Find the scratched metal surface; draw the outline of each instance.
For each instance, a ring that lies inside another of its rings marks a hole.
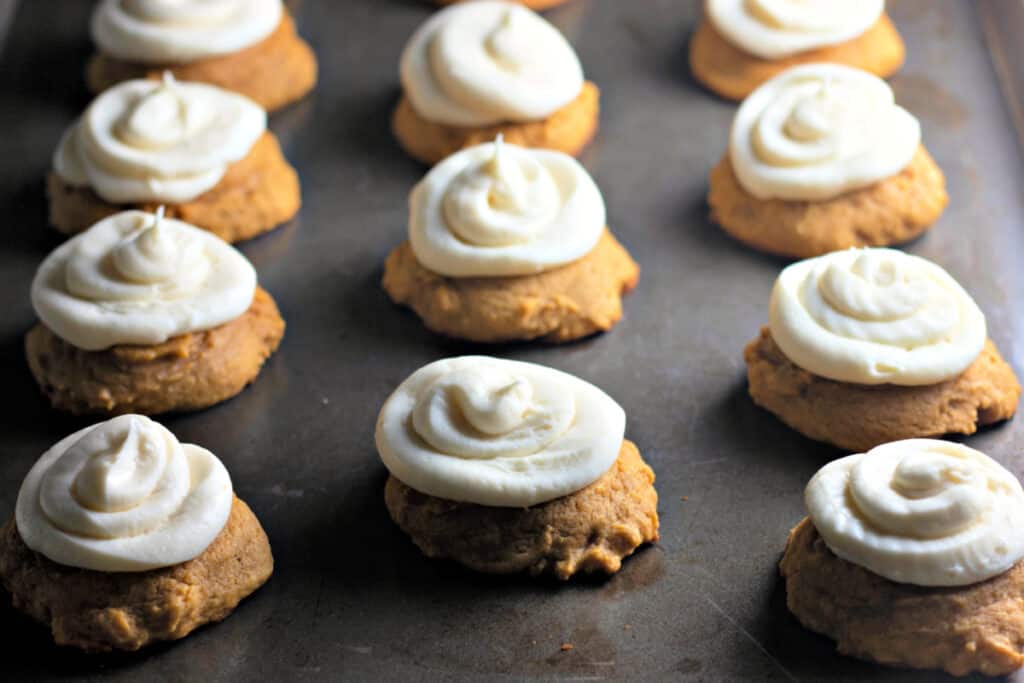
[[[228,620],[175,643],[130,656],[87,657],[51,646],[46,632],[2,606],[0,678],[43,681],[71,676],[112,680],[411,680],[528,679],[936,681],[939,675],[890,670],[838,657],[829,642],[803,630],[787,613],[776,566],[787,531],[802,515],[801,490],[810,475],[837,452],[794,435],[746,398],[741,350],[765,319],[769,288],[782,263],[733,244],[706,220],[706,174],[723,150],[733,107],[697,88],[686,71],[685,46],[698,12],[695,0],[577,0],[548,15],[575,43],[589,76],[603,88],[602,132],[583,160],[605,192],[612,227],[645,269],[620,327],[609,334],[565,347],[516,346],[497,353],[548,364],[592,380],[616,397],[629,414],[628,432],[658,473],[662,542],[637,554],[613,579],[560,584],[481,576],[423,558],[389,520],[382,501],[383,470],[373,450],[372,430],[378,405],[405,375],[434,358],[481,350],[427,334],[412,315],[391,306],[378,287],[384,255],[403,237],[406,192],[424,171],[395,148],[388,130],[388,114],[397,97],[396,64],[404,39],[430,12],[419,0],[306,1],[295,6],[302,31],[320,53],[323,79],[315,95],[270,122],[304,181],[305,207],[296,223],[243,246],[289,321],[287,339],[254,386],[224,406],[165,421],[184,440],[202,444],[220,455],[271,537],[277,561],[275,577]],[[938,227],[908,249],[943,264],[969,289],[987,313],[992,335],[1019,372],[1024,359],[1022,160],[971,3],[954,0],[893,0],[891,10],[910,47],[908,64],[893,82],[899,101],[922,119],[926,144],[947,174],[951,202]],[[4,232],[0,255],[0,361],[7,405],[0,413],[0,517],[11,514],[20,480],[45,448],[83,423],[51,413],[38,396],[22,360],[21,336],[34,320],[26,294],[35,265],[59,241],[47,230],[41,181],[58,135],[88,101],[81,82],[88,4],[79,0],[21,2],[0,62],[0,183]],[[969,440],[1024,476],[1024,422],[1019,420]]]

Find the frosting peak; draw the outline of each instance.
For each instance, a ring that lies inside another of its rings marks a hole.
[[[282,0],[103,0],[94,10],[91,26],[94,41],[103,53],[123,60],[145,64],[181,64],[235,52],[255,44],[270,35],[281,21],[283,10]]]
[[[575,53],[562,34],[540,16],[516,3],[503,0],[479,0],[454,5],[438,12],[414,33],[404,49],[401,62],[402,86],[414,109],[426,119],[454,126],[482,126],[505,122],[534,121],[544,119],[576,98],[583,87],[583,72]]]
[[[586,171],[573,158],[558,152],[521,148],[503,143],[499,137],[498,141],[460,151],[441,162],[417,185],[410,197],[409,233],[411,245],[419,262],[432,271],[453,277],[522,275],[541,271],[579,259],[593,248],[605,227],[605,208],[600,192]]]
[[[63,565],[110,572],[141,571],[177,564],[197,557],[222,530],[230,512],[233,496],[230,478],[220,461],[211,453],[196,446],[180,444],[173,434],[157,423],[140,415],[124,415],[82,430],[64,439],[41,457],[26,478],[19,493],[16,511],[17,529],[28,547]]]
[[[751,194],[761,199],[824,200],[896,175],[910,163],[920,143],[920,127],[916,119],[895,103],[893,92],[884,81],[866,72],[835,64],[808,64],[790,69],[763,84],[742,103],[734,119],[730,142],[730,161],[741,185]]]
[[[37,314],[50,330],[76,347],[88,350],[99,350],[120,344],[157,344],[179,334],[208,329],[237,318],[250,307],[256,288],[256,272],[240,252],[210,233],[178,221],[131,210],[111,216],[62,245],[43,261],[32,285],[32,302]]]
[[[796,263],[783,270],[774,286],[769,311],[771,335],[785,355],[795,364],[819,376],[850,383],[916,385],[933,384],[958,376],[980,355],[987,336],[984,316],[969,295],[941,267],[920,258],[892,249],[870,248],[841,251]]]
[[[707,15],[719,33],[731,43],[749,53],[764,59],[778,59],[813,49],[844,42],[862,35],[880,18],[884,10],[884,0],[706,0]]]
[[[864,454],[853,455],[830,463],[820,470],[807,486],[805,498],[811,519],[828,546],[841,557],[892,580],[928,586],[966,585],[996,576],[1024,557],[1024,491],[1014,476],[986,455],[961,445],[938,440],[914,439],[884,444]]]
[[[572,376],[539,365],[471,356],[438,361],[419,370],[399,386],[382,408],[377,424],[376,441],[381,458],[394,476],[419,491],[442,498],[494,506],[525,507],[573,493],[598,479],[616,460],[625,430],[625,417],[619,405],[597,388]]]

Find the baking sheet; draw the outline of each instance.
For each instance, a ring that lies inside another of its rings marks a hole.
[[[626,301],[623,323],[609,334],[562,347],[528,345],[488,348],[448,341],[426,332],[412,314],[391,305],[379,287],[383,259],[404,236],[407,192],[425,170],[405,157],[390,138],[388,117],[397,97],[397,63],[404,40],[431,10],[420,0],[308,0],[294,5],[301,32],[317,49],[323,73],[315,95],[270,120],[304,182],[304,209],[295,223],[242,246],[288,320],[286,340],[253,386],[225,405],[163,421],[181,438],[217,452],[270,535],[277,562],[275,577],[227,620],[180,641],[132,655],[89,657],[54,647],[45,631],[1,606],[0,679],[46,681],[69,676],[110,680],[577,680],[728,681],[732,680],[937,681],[941,675],[890,670],[836,656],[829,641],[803,630],[787,612],[776,567],[788,529],[803,515],[802,487],[816,469],[839,452],[803,439],[754,406],[746,396],[742,348],[764,322],[771,283],[784,263],[734,244],[706,219],[706,175],[723,151],[734,106],[697,88],[686,67],[686,43],[700,10],[695,0],[577,0],[547,14],[575,43],[588,76],[603,88],[602,131],[583,159],[605,194],[612,229],[644,268],[639,287]],[[558,583],[475,575],[454,565],[426,560],[389,520],[381,498],[385,474],[373,448],[373,423],[383,398],[409,373],[435,358],[480,351],[552,365],[599,384],[626,408],[628,433],[657,472],[662,526],[660,543],[637,554],[611,579]],[[937,228],[907,249],[942,264],[969,289],[987,315],[991,335],[1019,373],[1024,361],[1024,181],[1024,165],[973,4],[954,0],[891,0],[891,12],[909,47],[908,64],[892,81],[899,102],[920,117],[927,146],[946,174],[951,201]],[[12,513],[19,484],[35,459],[58,438],[91,421],[62,417],[48,410],[25,368],[20,339],[34,321],[27,294],[36,263],[60,241],[46,226],[42,179],[60,133],[88,102],[81,72],[90,50],[85,27],[90,4],[79,0],[21,2],[0,59],[0,186],[5,232],[0,252],[0,349],[5,405],[0,414],[0,518]],[[1020,419],[969,440],[1024,476],[1024,422]]]

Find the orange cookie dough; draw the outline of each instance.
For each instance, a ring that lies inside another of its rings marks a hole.
[[[760,85],[788,68],[801,64],[823,62],[837,63],[861,69],[884,78],[896,72],[904,62],[905,49],[902,39],[888,16],[883,14],[875,24],[859,37],[840,44],[811,50],[778,60],[766,60],[748,53],[728,42],[715,28],[707,18],[702,19],[690,42],[689,59],[692,72],[696,79],[713,92],[725,98],[738,101],[744,98]]]
[[[0,578],[11,596],[15,607],[50,628],[56,644],[97,652],[138,649],[154,642],[181,639],[202,625],[225,619],[245,597],[257,590],[273,573],[273,559],[269,542],[257,518],[243,501],[235,496],[227,523],[215,540],[197,558],[175,566],[144,572],[101,572],[60,565],[25,546],[13,519],[0,531]]]
[[[390,475],[385,488],[385,502],[392,518],[428,557],[454,560],[476,571],[502,574],[528,572],[532,575],[552,575],[564,581],[579,572],[617,573],[623,560],[643,544],[657,541],[658,534],[657,494],[653,486],[655,475],[632,442],[624,440],[617,460],[601,478],[578,492],[528,508],[491,507],[445,500],[417,492]]]
[[[245,95],[269,111],[276,110],[300,99],[310,92],[316,84],[318,67],[315,55],[309,45],[297,35],[292,17],[286,12],[280,24],[272,34],[257,44],[234,53],[181,65],[170,64],[158,65],[127,62],[99,53],[95,54],[87,65],[86,78],[89,88],[95,95],[122,81],[143,78],[160,79],[165,71],[171,71],[177,80],[209,83]]]
[[[991,676],[1007,675],[1024,665],[1024,564],[1018,563],[1005,573],[981,583],[955,588],[923,587],[893,582],[832,554],[808,517],[791,530],[780,568],[786,583],[788,608],[804,626],[835,640],[840,653],[893,666],[944,670],[959,677],[976,671]]]
[[[610,329],[620,320],[622,313],[621,296],[635,287],[639,278],[639,267],[606,228],[594,249],[581,259],[570,264],[534,275],[485,278],[451,278],[427,270],[417,261],[409,242],[403,242],[387,257],[382,286],[394,302],[411,307],[431,330],[453,337],[479,342],[495,342],[538,339],[554,342],[565,342]]]
[[[824,201],[792,201],[777,199],[759,199],[748,193],[739,182],[727,153],[711,172],[708,198],[712,219],[734,238],[756,249],[783,256],[802,259],[852,247],[883,246],[907,242],[930,228],[942,213],[948,202],[943,173],[922,145],[905,169],[896,175],[860,189]]]
[[[536,11],[544,10],[564,3],[568,0],[514,0],[527,7]],[[449,5],[465,0],[433,0],[440,5]]]
[[[229,166],[225,175],[217,185],[193,200],[181,204],[161,204],[156,202],[128,205],[111,204],[100,198],[91,188],[71,186],[52,171],[47,178],[50,223],[62,233],[73,234],[83,231],[104,218],[127,209],[136,209],[152,213],[162,205],[168,218],[178,219],[209,231],[228,242],[238,242],[269,231],[293,218],[301,208],[301,194],[298,175],[284,157],[275,136],[269,130],[259,138],[245,158]]]
[[[464,128],[433,122],[423,118],[414,110],[408,98],[403,95],[394,114],[392,122],[393,132],[401,145],[409,155],[426,164],[432,165],[462,149],[480,144],[491,142],[500,134],[506,143],[526,147],[550,149],[577,156],[596,134],[599,120],[599,91],[596,85],[587,80],[576,99],[544,120],[524,123],[504,123],[486,127]]]
[[[993,343],[988,339],[980,356],[959,377],[936,384],[920,386],[866,385],[839,382],[817,376],[793,364],[775,343],[768,328],[763,327],[759,337],[745,346],[744,355],[748,370],[749,392],[755,403],[771,412],[792,428],[810,438],[829,443],[850,451],[865,452],[883,443],[910,438],[941,436],[947,434],[972,434],[981,426],[997,423],[1014,416],[1021,394],[1021,387],[1011,367],[1004,361]]]
[[[40,323],[26,334],[25,346],[28,363],[34,377],[55,408],[75,414],[112,415],[130,413],[152,415],[172,411],[198,410],[226,400],[242,391],[258,374],[264,362],[277,348],[283,336],[285,325],[271,296],[258,287],[251,307],[240,317],[210,330],[180,335],[155,346],[120,345],[101,351],[85,351],[66,342]]]

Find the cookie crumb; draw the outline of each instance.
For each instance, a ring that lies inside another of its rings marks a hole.
[[[564,652],[570,651],[574,649],[574,645],[571,643],[565,642],[567,643],[563,643],[560,647],[560,650]]]
[[[685,502],[689,500],[689,497],[687,496],[682,496],[681,499],[684,503]]]
[[[623,626],[623,630],[627,630],[627,631],[632,629],[632,625],[630,624],[626,624]]]

